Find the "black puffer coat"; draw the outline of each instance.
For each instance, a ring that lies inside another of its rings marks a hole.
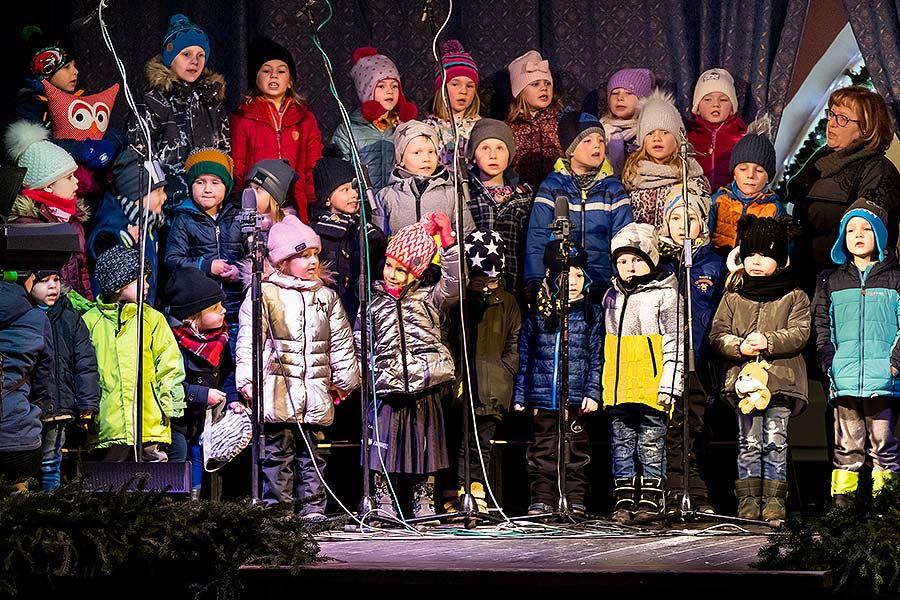
[[[45,417],[64,415],[76,416],[76,411],[88,411],[96,413],[99,408],[101,393],[96,351],[86,325],[67,297],[61,295],[59,299],[47,312],[52,328],[55,357],[55,371],[58,388],[58,393],[53,400],[45,409]]]

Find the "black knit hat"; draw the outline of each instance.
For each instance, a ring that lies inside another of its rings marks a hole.
[[[601,122],[593,115],[586,113],[581,113],[573,111],[565,112],[559,119],[558,126],[558,136],[560,145],[566,157],[570,157],[578,143],[587,136],[593,133],[598,133],[605,143],[606,137],[605,130]]]
[[[561,240],[557,239],[550,241],[545,248],[544,253],[543,262],[548,271],[547,276],[550,281],[554,281],[561,274],[563,267],[562,261],[559,257],[560,251]],[[580,267],[587,275],[587,254],[580,244],[576,241],[572,241],[569,256],[569,267]]]
[[[316,162],[313,171],[313,181],[316,198],[323,206],[334,190],[343,185],[356,179],[356,173],[351,163],[338,157],[326,155],[323,149],[323,157]]]
[[[166,294],[169,300],[169,312],[171,316],[182,321],[224,300],[225,296],[223,290],[217,282],[195,267],[183,267],[173,271],[166,285]]]
[[[754,217],[751,215],[740,218],[738,225],[738,236],[739,254],[741,261],[754,254],[760,254],[774,259],[779,267],[785,267],[788,259],[788,235],[784,224],[777,219],[770,217]]]
[[[733,148],[731,156],[729,169],[732,174],[736,166],[742,163],[752,163],[761,166],[766,172],[771,183],[775,175],[776,161],[775,148],[767,136],[748,133],[741,138]]]
[[[103,252],[96,258],[95,269],[95,276],[98,282],[100,295],[105,298],[139,278],[140,256],[137,248],[120,245],[114,245]],[[144,272],[147,276],[150,272],[150,264],[145,262]]]
[[[273,60],[280,60],[287,64],[291,78],[292,85],[296,85],[297,77],[295,61],[289,50],[283,46],[266,37],[258,37],[251,45],[248,51],[248,77],[250,81],[250,88],[255,89],[256,78],[259,70],[264,63]]]
[[[286,159],[266,159],[253,164],[247,176],[247,183],[255,183],[267,191],[275,200],[279,206],[284,207],[295,183],[299,177],[295,170],[290,165]]]

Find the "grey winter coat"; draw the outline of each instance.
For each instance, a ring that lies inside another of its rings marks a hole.
[[[447,214],[455,232],[457,225],[457,193],[450,174],[443,166],[439,166],[435,173],[426,178],[415,177],[401,167],[396,167],[391,174],[390,183],[377,194],[374,219],[388,237],[395,235],[402,227],[418,222],[424,214],[431,212],[442,212]],[[463,203],[463,236],[475,230],[475,225],[468,208],[468,203]],[[424,189],[418,189],[422,184],[415,183],[417,179],[424,182]]]

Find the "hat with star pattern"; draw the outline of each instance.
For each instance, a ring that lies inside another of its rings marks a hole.
[[[466,236],[465,243],[466,261],[470,275],[482,275],[492,278],[497,278],[503,273],[505,266],[506,247],[502,237],[498,232],[487,229],[477,229]]]

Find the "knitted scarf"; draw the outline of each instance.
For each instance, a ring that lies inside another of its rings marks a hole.
[[[222,354],[228,343],[228,333],[227,328],[224,324],[221,328],[204,333],[197,332],[191,328],[182,325],[172,327],[173,333],[179,346],[185,351],[203,360],[213,367],[218,367],[221,361]]]
[[[624,141],[629,141],[635,138],[637,134],[639,118],[625,119],[620,119],[610,116],[602,120],[608,139],[614,136]]]
[[[743,274],[741,287],[737,290],[737,294],[751,301],[762,302],[768,302],[776,300],[786,295],[798,286],[793,268],[788,267],[777,272],[770,276],[751,276],[746,273]]]
[[[137,226],[139,223],[139,201],[133,200],[121,195],[117,195],[116,199],[123,211],[127,219],[129,224]],[[165,215],[161,213],[158,214],[145,209],[144,213],[149,222],[148,224],[150,228],[157,228],[162,227],[165,223]]]
[[[681,183],[681,168],[660,164],[647,160],[642,160],[639,164],[639,171],[631,183],[634,189],[649,189],[672,185],[677,185]],[[690,158],[688,164],[688,177],[698,177],[703,176],[703,169],[695,159]]]
[[[68,222],[77,211],[76,204],[76,198],[67,199],[41,189],[23,189],[22,194],[34,202],[46,205],[51,213],[62,222]]]

